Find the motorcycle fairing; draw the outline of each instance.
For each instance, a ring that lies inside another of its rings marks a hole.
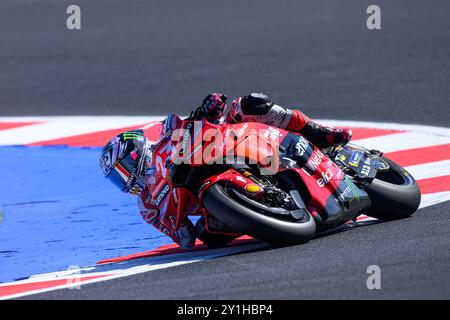
[[[193,166],[199,166],[213,164],[220,164],[233,162],[238,163],[248,163],[257,164],[262,168],[269,170],[268,173],[275,173],[279,165],[278,148],[279,142],[287,133],[287,131],[259,123],[244,123],[221,125],[217,125],[202,119],[202,121],[184,121],[183,127],[184,133],[177,135],[172,142],[175,147],[175,158],[179,163],[183,162]]]
[[[194,167],[208,164],[208,161],[219,161],[225,159],[230,150],[225,147],[231,132],[235,133],[233,152],[235,157],[254,161],[260,165],[261,161],[259,146],[263,146],[263,157],[270,157],[276,165],[275,171],[293,170],[303,182],[309,195],[309,199],[306,203],[307,208],[321,225],[334,225],[342,221],[354,218],[358,212],[368,208],[370,204],[367,194],[357,188],[351,180],[347,179],[341,169],[316,147],[300,135],[279,128],[275,128],[261,123],[248,123],[216,125],[205,120],[200,122],[183,121],[182,128],[187,129],[190,139],[182,143],[174,141],[172,137],[166,137],[155,146],[153,155],[158,174],[157,181],[163,181],[167,184],[158,183],[159,187],[152,190],[152,200],[158,203],[161,221],[166,227],[174,229],[178,228],[186,215],[198,214],[198,210],[203,193],[212,185],[216,183],[225,183],[241,191],[247,192],[247,186],[255,183],[234,169],[230,169],[220,174],[210,177],[204,181],[197,197],[181,186],[174,186],[171,180],[170,173],[174,167],[172,150],[174,147],[190,160],[194,159],[202,148],[206,150],[213,140],[209,141],[203,141],[203,135],[209,128],[226,138],[216,144],[209,154],[200,161],[191,161],[190,166]],[[280,160],[283,156],[289,156],[286,151],[291,143],[295,144],[289,148],[296,148],[296,144],[300,143],[299,147],[305,149],[298,160],[303,167],[279,168]],[[249,193],[249,197],[258,198],[258,193]],[[263,142],[257,144],[251,143],[251,136],[254,140]],[[164,194],[166,186],[169,185],[170,193]]]
[[[307,208],[319,224],[325,226],[333,226],[343,221],[348,221],[370,206],[370,201],[367,193],[361,190],[349,179],[345,175],[342,170],[316,147],[311,143],[301,136],[292,133],[288,133],[280,144],[280,156],[294,157],[302,167],[296,167],[286,170],[291,170],[295,171],[306,186],[305,191],[309,193],[309,200],[307,203]]]

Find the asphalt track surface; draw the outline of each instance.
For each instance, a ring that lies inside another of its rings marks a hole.
[[[65,27],[65,9],[72,1],[26,1],[6,0],[0,6],[0,115],[159,115],[171,111],[185,114],[199,103],[207,92],[214,90],[227,92],[231,97],[253,91],[264,91],[280,104],[300,107],[312,117],[338,119],[427,124],[449,127],[450,83],[450,1],[376,1],[382,9],[382,30],[370,31],[365,27],[366,9],[373,1],[179,1],[76,1],[82,10],[82,31],[68,31]],[[82,290],[60,290],[27,297],[40,299],[145,298],[239,299],[248,298],[284,299],[297,298],[450,298],[450,215],[448,202],[420,210],[413,218],[361,227],[317,239],[305,245],[261,250],[142,274],[120,279],[83,286]],[[366,268],[373,264],[380,266],[382,273],[382,290],[368,290]]]

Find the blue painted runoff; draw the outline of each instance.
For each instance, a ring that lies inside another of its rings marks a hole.
[[[24,278],[36,274],[66,270],[72,266],[82,267],[92,265],[100,260],[153,249],[162,245],[172,243],[171,239],[144,222],[138,212],[135,197],[121,192],[109,181],[104,178],[98,165],[100,148],[73,148],[61,146],[31,147],[13,146],[0,148],[0,282],[7,282]]]

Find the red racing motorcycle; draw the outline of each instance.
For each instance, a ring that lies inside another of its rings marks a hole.
[[[153,159],[156,170],[156,184],[149,196],[159,208],[163,224],[176,230],[187,216],[200,214],[207,219],[212,216],[233,232],[245,234],[266,242],[280,244],[295,244],[307,242],[318,232],[326,230],[356,219],[361,214],[387,220],[408,217],[418,209],[421,198],[420,190],[414,178],[398,164],[384,157],[380,151],[367,149],[350,144],[345,147],[320,150],[299,134],[260,123],[214,124],[207,121],[184,120],[171,113],[165,120],[171,129],[164,133],[163,138],[153,146]]]

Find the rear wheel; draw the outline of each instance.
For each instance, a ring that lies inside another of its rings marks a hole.
[[[266,242],[278,244],[298,244],[307,242],[314,236],[316,227],[314,220],[307,210],[303,210],[303,215],[298,209],[290,212],[279,208],[271,208],[248,198],[233,189],[227,188],[219,184],[215,184],[206,191],[203,198],[203,204],[209,213],[234,230],[244,233]],[[280,219],[277,215],[286,214],[286,218]]]

